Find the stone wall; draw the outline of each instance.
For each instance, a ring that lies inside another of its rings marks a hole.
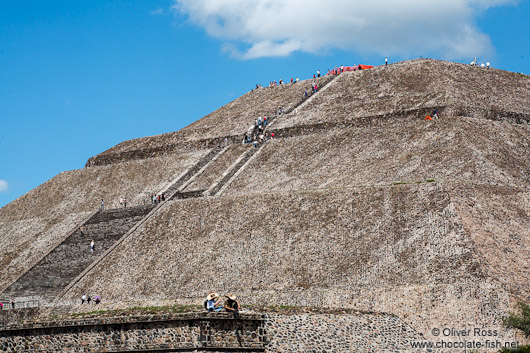
[[[422,340],[422,336],[396,316],[385,314],[364,314],[358,313],[349,315],[317,314],[297,314],[289,315],[267,314],[267,320],[265,326],[270,342],[267,348],[267,352],[280,352],[284,353],[305,352],[370,352],[385,353],[422,351],[424,350],[413,350],[410,342]]]
[[[48,351],[75,352],[99,352],[164,350],[195,351],[205,350],[222,352],[231,351],[259,352],[264,351],[267,338],[263,326],[264,319],[258,315],[242,315],[240,320],[234,320],[231,315],[222,313],[206,314],[191,313],[189,314],[170,314],[142,316],[131,316],[96,319],[76,319],[11,325],[0,328],[0,348],[5,352],[44,352]]]
[[[496,336],[477,337],[424,336],[398,316],[383,313],[346,310],[330,310],[303,308],[289,308],[244,312],[238,321],[226,313],[207,313],[203,312],[143,314],[130,313],[114,316],[80,313],[75,318],[65,317],[51,320],[31,318],[29,314],[36,314],[35,310],[26,310],[25,316],[20,309],[18,318],[26,323],[6,320],[7,312],[0,312],[0,349],[7,352],[57,352],[117,352],[177,351],[190,352],[262,352],[279,353],[336,352],[388,353],[403,352],[439,352],[443,351],[414,348],[413,344],[420,342],[460,341],[464,339],[485,344],[486,340],[505,342],[523,342],[522,337],[512,332],[500,330]],[[437,326],[441,330],[465,330],[474,328],[459,326]],[[482,330],[492,330],[491,327],[480,326]],[[442,350],[446,352],[460,352],[463,350]],[[486,349],[480,349],[476,352],[492,352]]]

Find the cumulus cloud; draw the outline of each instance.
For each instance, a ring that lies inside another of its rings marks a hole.
[[[7,192],[8,190],[8,182],[5,180],[0,179],[0,192]]]
[[[223,49],[235,56],[245,59],[278,56],[287,56],[296,51],[315,53],[335,49],[362,51],[387,55],[399,55],[408,56],[420,53],[432,53],[448,58],[464,58],[491,53],[492,47],[489,37],[476,26],[475,19],[480,13],[494,6],[514,4],[518,0],[404,0],[400,1],[380,0],[329,0],[325,2],[317,0],[174,0],[173,8],[178,14],[186,16],[188,21],[203,28],[211,36],[223,41]]]

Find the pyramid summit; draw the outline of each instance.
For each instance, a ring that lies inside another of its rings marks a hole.
[[[505,343],[520,339],[514,332],[501,328],[501,321],[518,301],[530,301],[530,78],[522,74],[428,59],[420,59],[293,83],[255,89],[179,131],[125,141],[89,159],[84,169],[63,172],[0,209],[0,292],[0,298],[39,303],[39,313],[78,313],[86,308],[79,304],[82,293],[102,296],[101,308],[120,309],[136,306],[200,305],[209,292],[235,293],[243,304],[265,313],[265,319],[252,321],[267,328],[268,336],[257,349],[280,352],[282,345],[292,348],[308,339],[298,335],[293,343],[285,336],[299,320],[320,322],[303,328],[312,333],[339,325],[349,328],[332,342],[316,339],[319,348],[347,352],[373,340],[376,351],[411,349],[407,342],[422,339],[437,340],[432,328],[446,328],[495,330]],[[258,131],[257,118],[267,116],[263,143],[242,143],[244,137]],[[295,313],[270,313],[271,305],[294,309]],[[388,332],[383,341],[370,336],[374,331]],[[319,89],[305,97],[304,90],[311,92],[313,81]],[[425,120],[436,109],[438,119]],[[339,348],[340,342],[348,342],[350,348]]]

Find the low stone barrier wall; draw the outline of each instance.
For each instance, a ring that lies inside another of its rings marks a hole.
[[[0,329],[0,349],[5,352],[75,352],[158,351],[199,351],[203,349],[219,351],[257,352],[264,351],[266,339],[263,327],[264,319],[259,315],[244,314],[239,320],[234,320],[231,314],[219,313],[190,313],[188,314],[172,314],[137,316],[129,316],[105,318],[75,319],[24,324],[9,324]]]

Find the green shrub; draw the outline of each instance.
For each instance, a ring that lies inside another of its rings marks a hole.
[[[520,302],[517,305],[520,311],[520,315],[511,313],[507,318],[503,319],[503,325],[507,328],[517,329],[522,331],[527,339],[530,337],[530,306],[524,303]]]
[[[500,351],[500,353],[530,353],[530,346],[523,346],[513,349],[507,349],[505,348]]]
[[[526,338],[530,338],[530,306],[519,301],[518,306],[520,312],[519,314],[511,313],[508,317],[503,319],[503,324],[506,328],[517,329],[523,332]],[[513,349],[504,349],[499,352],[503,353],[530,353],[530,346],[526,345]]]

